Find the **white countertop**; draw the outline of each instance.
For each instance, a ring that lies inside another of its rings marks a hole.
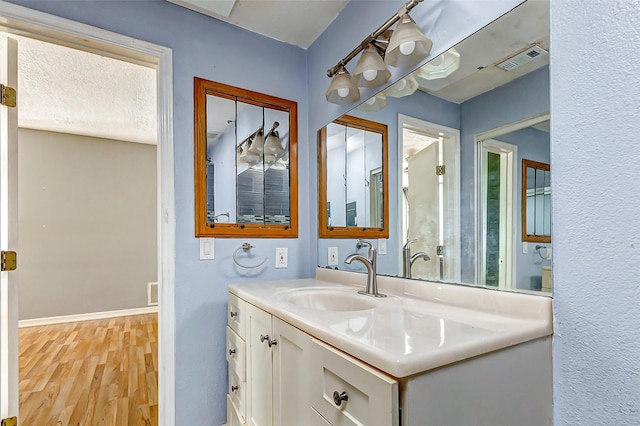
[[[366,275],[347,272],[318,269],[317,278],[229,285],[230,292],[317,338],[397,378],[406,377],[469,358],[553,334],[552,305],[549,297],[491,290],[482,288],[378,276],[379,291],[390,295],[385,298],[361,297],[371,301],[376,306],[368,310],[342,312],[309,309],[287,302],[287,297],[296,289],[315,287],[330,287],[350,293],[364,289]]]

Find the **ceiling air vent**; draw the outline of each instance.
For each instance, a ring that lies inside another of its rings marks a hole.
[[[497,67],[501,68],[507,71],[510,71],[534,60],[534,59],[548,55],[548,52],[542,48],[538,46],[534,46],[529,48],[524,51],[513,56],[498,64]]]

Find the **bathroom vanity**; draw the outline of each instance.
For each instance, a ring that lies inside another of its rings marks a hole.
[[[228,319],[226,353],[229,368],[227,425],[381,425],[444,425],[538,426],[552,423],[551,336],[553,332],[551,299],[547,297],[487,290],[482,288],[383,277],[379,277],[379,290],[389,296],[376,299],[356,293],[365,286],[366,275],[318,269],[316,278],[235,285],[229,285]]]

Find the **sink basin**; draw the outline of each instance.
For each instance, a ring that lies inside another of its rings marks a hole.
[[[319,288],[308,288],[306,289],[299,289],[286,292],[284,299],[287,302],[303,308],[324,311],[359,311],[371,309],[377,306],[375,302],[366,296],[358,294],[355,289]]]

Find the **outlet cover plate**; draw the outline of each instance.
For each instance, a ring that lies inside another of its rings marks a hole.
[[[276,248],[275,251],[275,268],[287,268],[288,266],[288,248]]]

